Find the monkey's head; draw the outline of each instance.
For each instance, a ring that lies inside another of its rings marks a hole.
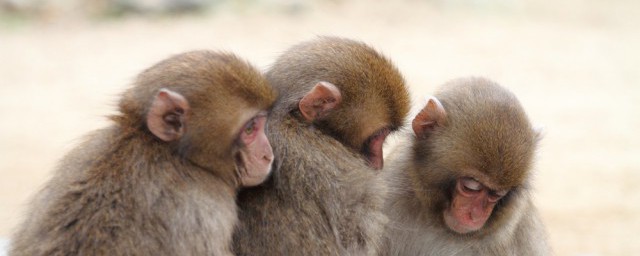
[[[232,54],[203,51],[195,51],[174,56],[163,61],[146,70],[138,76],[134,86],[126,92],[119,105],[122,115],[114,119],[123,127],[139,131],[156,143],[166,144],[174,154],[191,163],[214,173],[232,184],[244,186],[252,186],[261,183],[270,173],[273,156],[271,147],[265,135],[264,131],[267,114],[276,98],[276,94],[261,74],[251,65]]]
[[[410,107],[409,93],[402,76],[391,62],[375,50],[363,43],[341,38],[327,37],[320,38],[296,45],[283,54],[274,64],[267,74],[267,78],[280,93],[281,97],[274,112],[292,114],[296,116],[302,121],[314,126],[341,142],[346,146],[361,154],[373,168],[380,169],[383,165],[382,146],[387,135],[401,127]]]
[[[511,213],[518,203],[519,194],[527,192],[527,182],[535,152],[538,138],[517,98],[510,92],[489,80],[477,78],[455,80],[444,85],[413,120],[412,127],[416,135],[415,151],[417,170],[422,170],[411,174],[418,184],[413,184],[426,194],[418,195],[423,201],[427,201],[432,213],[451,231],[468,236],[487,234],[513,217]]]

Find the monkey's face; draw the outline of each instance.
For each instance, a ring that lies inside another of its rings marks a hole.
[[[241,100],[237,100],[227,107],[235,111],[231,113],[213,114],[222,107],[210,104],[190,104],[188,100],[179,93],[166,89],[162,89],[155,97],[147,117],[147,126],[154,135],[160,139],[169,142],[177,142],[183,156],[199,166],[226,177],[234,177],[236,182],[241,186],[254,186],[263,182],[270,173],[273,159],[273,152],[265,133],[265,127],[267,116],[267,110],[259,110],[240,104]]]
[[[413,174],[417,184],[413,184],[417,194],[429,210],[429,218],[440,221],[443,228],[447,229],[454,233],[469,236],[480,236],[491,233],[505,221],[507,221],[510,215],[504,213],[515,206],[512,199],[524,185],[521,180],[513,183],[502,183],[502,180],[491,175],[492,172],[482,169],[482,164],[478,165],[475,159],[462,150],[452,150],[452,145],[434,137],[423,142],[420,153],[426,157],[416,158],[416,165],[421,167]],[[450,150],[434,150],[434,145]]]
[[[443,174],[440,187],[446,190],[448,197],[440,215],[447,228],[456,233],[461,234],[476,233],[480,235],[492,231],[496,223],[500,223],[506,219],[508,215],[501,214],[505,206],[510,207],[512,203],[508,198],[513,191],[523,186],[529,171],[532,154],[531,147],[517,144],[523,140],[513,140],[509,138],[518,138],[517,133],[524,133],[529,130],[513,131],[509,137],[497,133],[505,133],[500,127],[493,129],[481,127],[475,127],[471,129],[462,129],[454,116],[441,132],[434,132],[429,141],[431,145],[431,158],[427,160],[442,168]]]
[[[262,183],[267,178],[271,171],[271,167],[274,157],[271,146],[265,134],[265,128],[267,117],[266,111],[261,111],[243,124],[237,136],[237,145],[238,149],[234,156],[237,174],[239,178],[241,186],[254,186]]]
[[[361,111],[355,110],[346,105],[344,108],[336,110],[336,112],[329,115],[326,120],[320,123],[321,128],[325,130],[346,146],[352,149],[362,155],[370,167],[377,169],[383,168],[383,145],[388,135],[395,130],[381,115],[380,113],[370,113],[364,116]],[[347,122],[342,120],[350,120]]]
[[[469,171],[470,175],[465,175],[455,180],[451,193],[450,204],[444,209],[443,218],[446,225],[453,231],[462,234],[464,234],[480,230],[491,216],[497,203],[511,190],[509,189],[498,189],[487,176],[477,171]],[[478,181],[483,180],[484,182]]]
[[[218,104],[210,104],[210,107],[202,106],[206,110],[193,114],[193,119],[197,119],[201,122],[192,124],[186,140],[190,146],[185,152],[185,157],[200,166],[231,179],[240,187],[254,186],[262,183],[269,175],[271,171],[271,165],[274,158],[271,145],[267,138],[265,133],[268,111],[254,107],[249,103],[239,98],[229,97],[225,107]],[[232,113],[219,114],[220,110],[226,108]]]
[[[360,152],[364,155],[367,160],[368,164],[375,169],[382,169],[383,165],[383,145],[386,138],[391,132],[391,128],[383,127],[372,133],[365,133],[364,136],[367,136],[364,141],[359,148],[361,148]]]

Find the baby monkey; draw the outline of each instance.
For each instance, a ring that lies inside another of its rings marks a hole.
[[[548,255],[550,251],[547,243],[545,229],[530,196],[531,186],[531,171],[539,134],[533,129],[525,112],[515,95],[492,81],[481,78],[467,78],[452,81],[442,86],[413,120],[412,127],[416,137],[410,136],[409,148],[404,148],[390,154],[386,171],[392,192],[385,208],[390,220],[387,230],[387,248],[383,255]]]
[[[162,61],[141,73],[131,88],[125,92],[119,103],[119,114],[112,117],[114,125],[93,133],[80,145],[67,155],[59,165],[53,177],[35,198],[26,219],[12,239],[9,255],[231,255],[231,237],[237,221],[235,198],[237,188],[261,184],[270,173],[273,155],[271,146],[265,134],[266,117],[277,95],[262,75],[250,64],[232,54],[207,51],[195,51],[177,55]]]

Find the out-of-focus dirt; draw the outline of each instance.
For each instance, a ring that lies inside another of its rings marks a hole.
[[[385,3],[360,0],[315,2],[284,11],[277,8],[229,4],[207,15],[146,19],[138,17],[96,22],[68,19],[51,23],[0,25],[0,118],[0,237],[7,238],[23,217],[28,200],[49,177],[57,162],[88,131],[108,125],[107,115],[112,114],[119,94],[139,71],[172,54],[195,49],[220,49],[234,52],[264,69],[291,44],[320,35],[339,35],[368,42],[394,60],[410,84],[417,106],[438,85],[456,77],[474,75],[492,78],[515,92],[527,110],[533,122],[544,127],[545,136],[541,146],[535,172],[535,198],[547,226],[556,255],[637,255],[640,250],[640,102],[640,5],[634,1],[554,1],[514,3],[510,1],[472,1],[473,5],[462,5],[462,1],[389,1]]]

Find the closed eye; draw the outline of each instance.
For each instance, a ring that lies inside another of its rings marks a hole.
[[[463,178],[461,181],[462,184],[464,189],[470,192],[476,192],[480,191],[483,187],[483,185],[479,182],[472,178]]]
[[[495,202],[499,200],[506,195],[509,191],[510,190],[506,190],[494,191],[493,190],[489,192],[489,200],[493,202]]]

